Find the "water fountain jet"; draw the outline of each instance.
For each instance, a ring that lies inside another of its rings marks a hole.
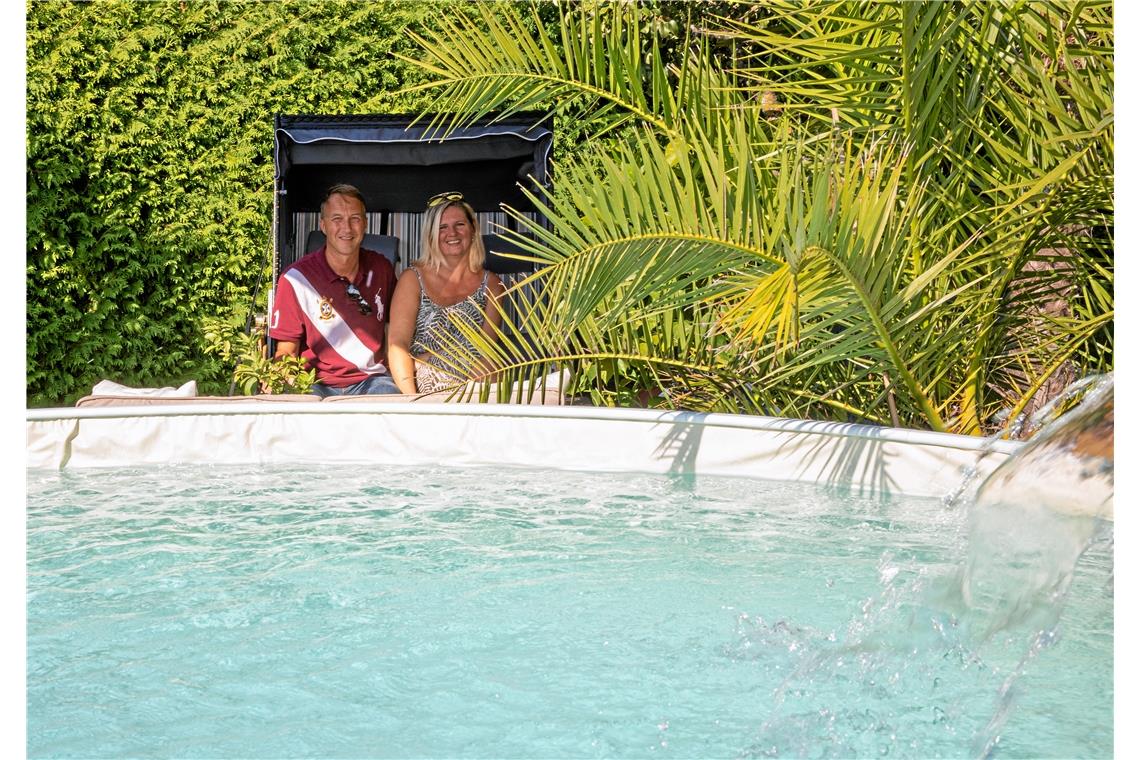
[[[961,599],[973,613],[982,615],[986,640],[996,632],[1029,622],[1035,632],[1050,631],[1056,623],[1078,559],[1093,542],[1111,536],[1114,510],[1114,402],[1111,374],[1090,383],[1079,405],[1043,427],[1022,450],[998,467],[981,486],[968,510],[968,554],[961,578]]]

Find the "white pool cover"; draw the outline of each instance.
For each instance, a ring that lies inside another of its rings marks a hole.
[[[376,465],[445,464],[553,468],[572,470],[708,474],[821,483],[858,492],[943,496],[954,491],[972,471],[983,478],[1018,448],[1019,444],[911,430],[752,416],[570,406],[489,405],[436,403],[386,404],[347,401],[339,403],[304,402],[285,404],[242,403],[40,409],[27,410],[27,465],[31,468],[107,467],[170,463],[215,463],[219,464],[355,462]]]

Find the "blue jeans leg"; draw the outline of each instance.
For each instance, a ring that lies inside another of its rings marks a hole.
[[[333,387],[318,383],[312,387],[312,392],[323,399],[330,396],[353,395],[396,394],[400,392],[391,376],[387,374],[382,375],[371,375],[366,379],[350,386],[340,387]]]

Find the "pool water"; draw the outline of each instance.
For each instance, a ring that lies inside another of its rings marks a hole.
[[[1101,539],[1082,557],[1058,625],[1047,632],[1012,626],[984,637],[951,591],[967,553],[964,510],[934,500],[839,496],[812,485],[727,478],[450,468],[172,466],[168,467],[27,473],[27,752],[30,757],[946,757],[1112,757],[1113,748],[1113,618],[1111,542]]]

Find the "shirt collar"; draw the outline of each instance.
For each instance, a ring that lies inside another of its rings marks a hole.
[[[343,279],[331,267],[328,262],[326,256],[326,245],[317,250],[319,265],[327,282],[335,282]],[[364,261],[363,248],[358,253],[358,277],[363,272],[364,266]]]

